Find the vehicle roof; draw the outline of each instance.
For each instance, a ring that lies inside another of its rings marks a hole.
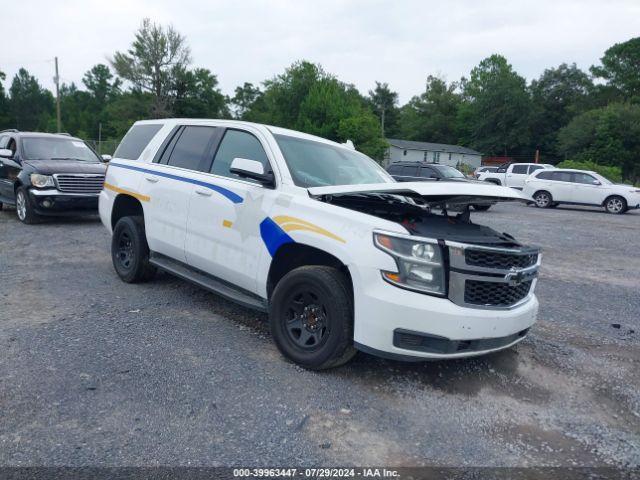
[[[175,125],[183,124],[187,123],[196,125],[200,124],[204,125],[238,127],[243,126],[247,126],[265,130],[276,135],[285,135],[297,138],[309,140],[344,148],[350,151],[355,151],[346,145],[320,137],[298,131],[275,126],[245,121],[224,119],[183,118],[168,118],[164,119],[144,120],[137,121],[134,125],[143,124],[152,124]]]
[[[10,131],[6,131],[4,132],[0,132],[0,134],[9,134],[21,137],[34,137],[55,138],[74,139],[72,140],[84,141],[78,137],[74,137],[68,134],[60,133],[33,132],[28,132],[20,131],[16,132]]]
[[[447,167],[456,168],[449,165],[434,163],[422,161],[409,161],[403,160],[401,161],[396,161],[389,164],[389,167],[397,165],[418,165],[422,166],[441,167]]]
[[[559,172],[566,172],[573,173],[571,172],[580,173],[584,173],[593,174],[597,175],[597,172],[577,169],[557,168],[555,168],[554,171]]]

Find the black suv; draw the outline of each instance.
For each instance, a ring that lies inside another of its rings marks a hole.
[[[77,215],[97,212],[99,194],[103,187],[108,156],[101,157],[82,140],[65,134],[50,134],[5,130],[0,133],[0,210],[3,204],[15,205],[18,218],[25,223],[35,223],[40,215]]]
[[[455,168],[448,165],[420,162],[402,161],[404,162],[394,162],[387,168],[387,172],[396,180],[400,182],[431,181],[447,181],[460,182],[483,183],[472,179],[467,178],[464,174]],[[491,203],[481,205],[473,205],[474,210],[485,211],[491,207]]]

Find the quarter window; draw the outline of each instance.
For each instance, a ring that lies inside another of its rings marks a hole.
[[[143,124],[139,125],[134,125],[125,136],[114,153],[114,157],[119,158],[133,160],[137,160],[152,139],[156,134],[162,128],[163,124]]]
[[[534,177],[537,179],[545,180],[549,180],[552,179],[552,173],[554,172],[544,171],[539,173]]]
[[[178,139],[168,160],[168,165],[193,170],[197,170],[202,171],[208,155],[211,150],[216,131],[216,127],[196,126],[186,126]]]
[[[234,158],[242,158],[261,162],[265,173],[269,173],[271,170],[267,156],[259,140],[253,135],[244,131],[229,129],[226,132],[215,156],[211,169],[211,173],[232,178],[240,178],[239,176],[230,172],[230,166]],[[243,178],[243,180],[259,183],[254,180]]]

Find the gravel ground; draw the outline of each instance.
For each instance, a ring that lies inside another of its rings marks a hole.
[[[254,466],[318,465],[619,466],[640,466],[640,255],[640,212],[615,217],[590,209],[541,210],[519,205],[499,205],[484,213],[473,214],[473,220],[510,232],[523,241],[541,245],[545,251],[538,289],[541,309],[539,321],[527,339],[514,349],[473,360],[408,364],[379,359],[361,353],[346,367],[320,373],[305,371],[283,360],[270,338],[264,316],[228,303],[209,293],[164,274],[148,285],[125,285],[115,275],[109,257],[109,236],[97,219],[47,221],[37,226],[19,224],[13,211],[0,212],[0,465],[155,465]]]

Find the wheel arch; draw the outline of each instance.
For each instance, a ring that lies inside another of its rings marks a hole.
[[[282,245],[273,256],[269,267],[267,279],[267,295],[269,299],[273,291],[280,280],[288,273],[294,269],[303,266],[312,265],[333,267],[344,273],[347,279],[352,292],[353,292],[353,282],[349,269],[344,261],[331,253],[316,247],[302,243],[295,242]]]
[[[491,183],[498,185],[502,185],[501,181],[498,179],[492,178],[491,178],[483,180],[486,182]]]
[[[627,206],[628,205],[628,201],[626,199],[623,195],[617,194],[614,193],[609,195],[602,201],[601,206],[606,206],[607,202],[611,199],[615,197],[621,198],[624,202]]]
[[[113,229],[118,221],[125,216],[140,216],[144,217],[144,210],[140,201],[131,195],[123,194],[118,194],[114,200],[111,215],[111,228]]]

